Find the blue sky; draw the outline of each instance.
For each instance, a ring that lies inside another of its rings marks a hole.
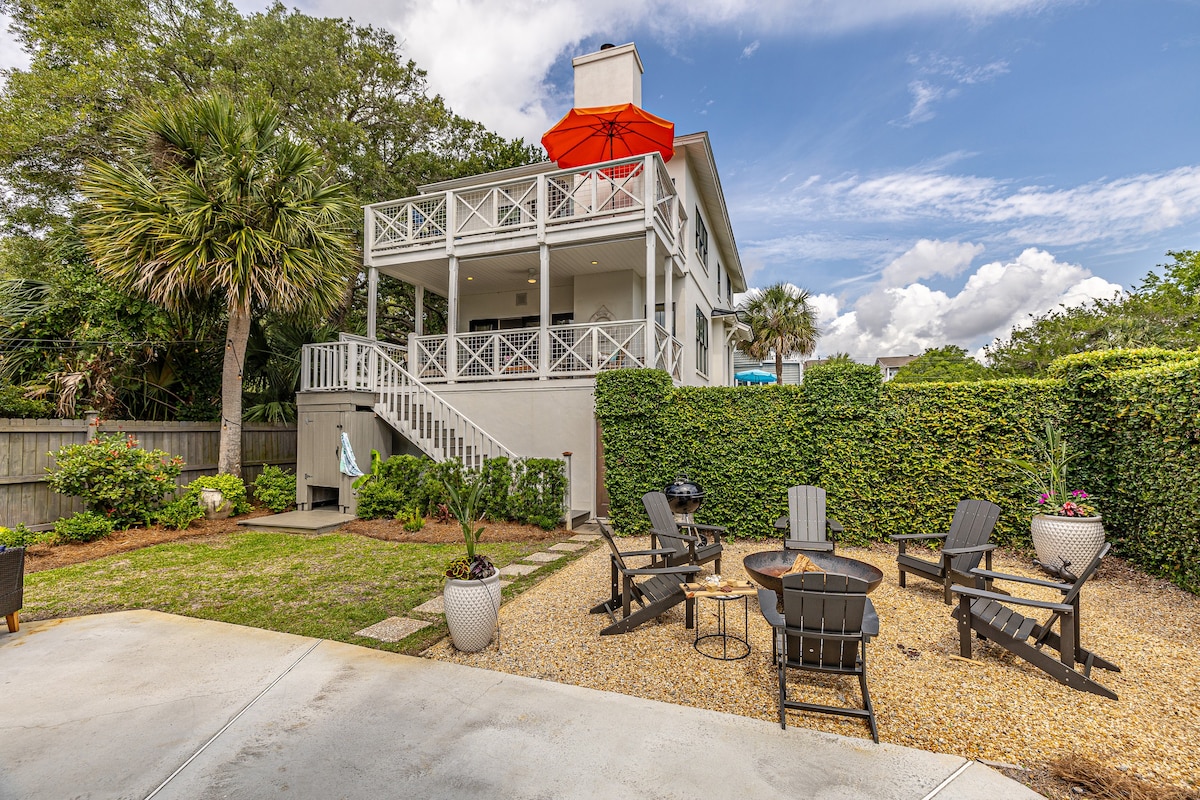
[[[1200,249],[1200,0],[1093,1],[1071,0],[800,0],[754,3],[696,0],[598,3],[588,0],[440,0],[429,2],[302,0],[295,4],[308,13],[344,16],[391,29],[454,109],[503,133],[534,140],[571,106],[571,57],[595,50],[603,42],[636,42],[645,67],[644,107],[675,122],[678,133],[709,131],[750,285],[787,281],[811,291],[825,332],[817,353],[848,352],[862,360],[954,343],[975,351],[1032,315],[1133,286],[1172,249]],[[265,2],[237,0],[243,11],[262,9]]]

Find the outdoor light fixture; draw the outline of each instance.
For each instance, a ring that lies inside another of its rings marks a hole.
[[[598,265],[598,261],[596,260],[592,260],[591,263],[593,265]]]
[[[473,276],[467,276],[466,279],[467,281],[471,281],[474,279]]]
[[[526,281],[530,284],[537,284],[537,279],[535,276],[535,271],[532,267],[529,270],[529,275]]]

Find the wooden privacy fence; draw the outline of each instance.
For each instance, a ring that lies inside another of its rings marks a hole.
[[[220,423],[127,421],[0,419],[0,526],[12,527],[21,522],[34,529],[48,529],[57,520],[83,510],[79,499],[55,493],[45,482],[46,470],[54,463],[50,454],[65,445],[86,442],[95,432],[132,434],[145,450],[160,449],[183,458],[185,465],[177,482],[181,487],[202,475],[217,473]],[[242,427],[242,477],[249,485],[261,471],[264,464],[283,467],[294,471],[296,464],[296,425],[247,424]]]

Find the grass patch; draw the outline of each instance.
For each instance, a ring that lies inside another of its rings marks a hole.
[[[443,620],[395,644],[357,636],[353,633],[391,616],[402,616],[441,592],[445,564],[464,550],[462,544],[420,544],[387,542],[360,536],[334,533],[321,536],[250,532],[232,535],[215,542],[181,542],[158,545],[26,576],[24,619],[58,618],[121,610],[148,609],[373,647],[395,652],[416,653],[447,633]],[[547,542],[519,543],[488,543],[484,552],[500,567],[547,546]]]

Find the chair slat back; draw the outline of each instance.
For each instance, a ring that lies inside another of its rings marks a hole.
[[[787,627],[805,631],[801,636],[788,636],[789,659],[820,667],[853,668],[858,658],[861,640],[857,638],[848,640],[829,638],[822,634],[860,634],[866,606],[867,583],[859,579],[832,573],[811,572],[784,576],[782,580],[784,612]]]
[[[984,500],[963,500],[958,503],[944,547],[949,548],[959,548],[980,546],[987,543],[998,519],[1001,510],[998,505]],[[955,568],[963,573],[978,566],[984,554],[978,553],[967,557],[956,559]]]
[[[678,524],[673,513],[670,508],[668,499],[662,491],[648,492],[642,498],[644,506],[651,523],[651,527],[662,535],[661,547],[668,547],[680,554],[689,555],[689,549],[684,541],[671,535],[679,533]]]
[[[826,541],[826,491],[821,487],[802,485],[789,488],[788,493],[789,515],[789,538],[784,547],[792,543],[817,543]]]
[[[597,520],[598,526],[603,537],[609,546],[612,553],[611,556],[619,571],[623,573],[627,570],[622,554],[615,541],[613,532],[604,521]]]
[[[1078,596],[1084,584],[1098,568],[1103,558],[1107,555],[1111,548],[1111,543],[1105,542],[1102,546],[1100,550],[1083,571],[1081,572],[1073,583],[1071,588],[1065,595],[1062,602],[1068,604],[1073,603]]]

